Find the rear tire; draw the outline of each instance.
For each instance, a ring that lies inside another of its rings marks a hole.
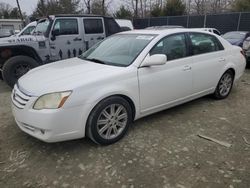
[[[115,97],[110,97],[103,100],[98,104],[95,107],[90,114],[87,123],[86,131],[89,138],[96,143],[102,145],[107,145],[115,143],[119,140],[125,135],[128,130],[129,126],[132,121],[132,111],[131,107],[127,101],[123,98],[118,96],[113,96]]]
[[[232,70],[229,70],[225,72],[220,79],[220,80],[218,84],[214,93],[214,97],[217,99],[223,99],[227,98],[231,91],[233,86],[234,78],[234,74]]]
[[[12,57],[9,59],[4,63],[2,72],[3,80],[12,88],[17,81],[17,80],[31,69],[36,67],[39,65],[37,61],[30,57],[26,56],[23,56],[19,55],[21,56],[16,56]]]

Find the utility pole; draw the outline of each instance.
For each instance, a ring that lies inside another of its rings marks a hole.
[[[22,12],[20,7],[19,0],[16,0],[16,1],[18,8],[21,19],[23,23],[23,26],[25,26],[24,18],[23,17]]]

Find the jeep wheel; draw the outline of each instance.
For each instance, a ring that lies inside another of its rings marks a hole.
[[[39,65],[33,58],[26,56],[14,56],[16,57],[12,57],[6,61],[3,67],[3,71],[2,73],[4,81],[12,88],[17,81],[17,80],[31,69],[36,67]]]

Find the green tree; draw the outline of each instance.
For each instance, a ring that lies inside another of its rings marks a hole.
[[[162,8],[157,5],[155,5],[152,9],[150,13],[151,16],[154,17],[158,17],[163,15],[163,13],[161,9]]]
[[[16,19],[20,18],[19,11],[17,7],[14,8],[10,11],[9,16],[11,18]]]
[[[106,15],[108,11],[108,7],[106,6],[105,1],[101,0],[95,0],[92,2],[91,9],[91,13],[94,14],[101,15],[99,14]]]
[[[78,9],[80,1],[81,0],[39,0],[37,4],[37,6],[32,16],[37,17],[42,17],[55,14],[76,14],[80,12],[80,10]]]
[[[166,16],[171,16],[182,15],[184,14],[186,9],[185,4],[181,1],[183,0],[167,0],[167,2],[163,9],[163,15]]]
[[[114,14],[115,19],[116,18],[123,19],[131,19],[133,16],[132,12],[130,10],[125,8],[126,7],[122,5]]]
[[[249,11],[250,11],[250,1],[248,0],[236,0],[233,6],[233,10],[236,11],[242,12]]]

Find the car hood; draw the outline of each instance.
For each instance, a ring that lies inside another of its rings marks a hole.
[[[242,41],[238,39],[226,39],[227,41],[233,45],[239,45]]]
[[[83,60],[79,58],[72,58],[70,59],[64,60],[41,66],[37,68],[33,69],[23,76],[18,80],[18,85],[22,91],[35,96],[39,96],[47,93],[63,91],[69,90],[73,90],[80,86],[91,84],[116,75],[121,71],[127,68],[114,66],[100,64],[88,61]]]

